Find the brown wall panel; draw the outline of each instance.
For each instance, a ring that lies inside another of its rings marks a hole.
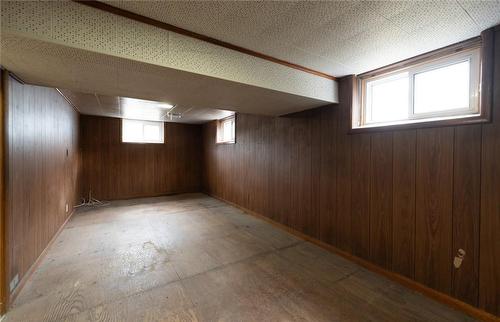
[[[291,128],[291,139],[293,143],[291,153],[291,193],[290,226],[297,230],[313,236],[317,230],[315,218],[316,214],[311,210],[312,190],[312,152],[311,129],[306,113],[305,117],[295,116]]]
[[[393,133],[393,214],[392,225],[393,237],[392,266],[394,271],[411,278],[414,278],[415,234],[415,183],[416,161],[416,130],[402,131]]]
[[[474,126],[455,128],[454,157],[453,222],[453,255],[456,255],[459,249],[463,249],[466,253],[461,265],[459,268],[453,267],[452,272],[453,287],[452,294],[458,298],[473,305],[477,305],[478,293],[478,276],[479,228],[480,198],[480,168],[481,146],[481,126],[478,125]]]
[[[81,133],[83,168],[83,193],[86,198],[90,189],[94,198],[106,200],[162,195],[174,193],[199,191],[201,184],[201,126],[172,123],[165,123],[165,144],[138,144],[121,142],[121,119],[91,116],[81,116]]]
[[[371,170],[370,209],[370,243],[370,256],[373,262],[385,268],[391,268],[392,266],[393,231],[392,223],[393,199],[393,132],[371,134]]]
[[[500,112],[500,58],[500,31],[496,31],[494,45],[494,55],[495,59],[494,68],[493,122],[482,126],[481,171],[481,203],[480,226],[480,247],[479,280],[479,306],[488,311],[500,315],[500,240],[499,236],[500,228]]]
[[[370,248],[370,192],[371,168],[370,164],[371,146],[371,134],[358,134],[352,136],[352,160],[351,195],[351,242],[353,254],[365,258],[369,258]]]
[[[276,118],[273,135],[273,146],[272,165],[271,184],[273,193],[271,195],[274,197],[270,200],[271,208],[274,212],[274,219],[283,224],[288,224],[288,218],[291,208],[291,179],[292,173],[290,153],[292,142],[291,136],[289,132],[289,127],[291,123],[291,120],[287,118]],[[281,133],[281,135],[276,135],[277,133]]]
[[[70,214],[73,208],[79,201],[80,152],[79,147],[78,114],[55,89],[21,84],[12,78],[8,78],[8,90],[6,104],[8,118],[6,132],[8,149],[7,172],[7,224],[6,230],[8,244],[7,255],[9,259],[7,270],[7,280],[8,284],[16,275],[22,280]]]
[[[320,239],[323,241],[333,245],[337,245],[336,236],[337,222],[336,201],[336,165],[335,160],[337,123],[333,114],[337,111],[331,107],[327,109],[323,109],[321,117],[320,134],[321,145],[320,146],[320,163],[319,190],[317,193],[319,200],[319,219]]]
[[[336,236],[337,246],[344,251],[352,251],[351,224],[351,170],[352,148],[351,137],[348,133],[350,126],[350,116],[352,100],[352,91],[354,84],[354,78],[348,76],[339,83],[339,97],[340,101],[333,116],[337,118],[333,120],[337,122],[337,128],[335,141],[337,150],[335,154],[336,172],[336,178],[337,182],[336,187],[336,219],[337,219],[335,232]]]
[[[453,184],[453,154],[454,128],[434,128],[417,131],[417,157],[416,180],[416,231],[415,276],[416,280],[443,292],[450,293],[451,287],[452,231],[452,206]]]

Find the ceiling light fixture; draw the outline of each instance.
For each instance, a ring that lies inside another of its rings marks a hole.
[[[153,101],[131,98],[121,97],[120,102],[121,114],[126,118],[132,119],[157,121],[162,119],[165,114],[165,110],[167,110],[167,113],[172,111],[175,107],[175,105],[163,102]]]
[[[182,118],[182,114],[181,113],[177,113],[169,112],[168,111],[167,116],[170,119],[168,120],[178,119]]]

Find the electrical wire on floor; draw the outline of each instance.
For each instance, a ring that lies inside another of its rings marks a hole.
[[[82,202],[74,207],[74,208],[87,207],[100,207],[109,205],[109,202],[102,201],[92,197],[91,189],[89,190],[88,199],[82,198]]]

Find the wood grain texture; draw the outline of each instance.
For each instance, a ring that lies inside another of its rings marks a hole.
[[[320,240],[333,245],[337,245],[336,231],[337,227],[337,216],[336,201],[337,191],[336,156],[336,133],[338,124],[334,115],[338,110],[330,108],[322,110],[320,129],[320,166],[319,189],[318,193],[319,201],[320,221],[319,225],[320,233]]]
[[[337,178],[336,188],[337,194],[335,198],[336,204],[336,215],[337,219],[335,232],[338,247],[345,251],[351,252],[352,248],[351,227],[351,188],[352,162],[352,146],[351,137],[348,133],[351,126],[350,121],[350,116],[352,104],[352,92],[355,80],[354,77],[345,77],[339,84],[339,96],[340,102],[334,115],[336,116],[337,128],[335,140],[337,150],[335,154],[336,172],[336,180]]]
[[[437,128],[434,129],[417,130],[417,157],[416,180],[416,231],[415,276],[416,280],[446,293],[450,293],[451,289],[452,232],[452,208],[453,186],[453,150],[454,128]]]
[[[7,255],[9,259],[7,270],[7,284],[18,274],[21,285],[26,274],[42,253],[50,241],[71,213],[72,207],[78,203],[79,190],[80,162],[78,123],[79,115],[55,89],[20,84],[12,78],[8,78],[7,109],[8,116],[6,133],[8,146],[7,197],[7,240],[8,244]],[[68,212],[65,208],[68,203]]]
[[[291,199],[290,226],[299,231],[312,235],[316,232],[315,218],[316,214],[312,210],[311,205],[313,180],[318,178],[312,178],[312,144],[310,120],[307,118],[308,112],[294,116],[291,129],[291,138],[293,143],[291,153],[291,167],[292,171],[291,182]]]
[[[393,133],[393,217],[392,221],[393,241],[393,253],[392,269],[396,272],[410,278],[414,278],[415,237],[415,188],[416,156],[416,130],[402,131]]]
[[[370,243],[370,257],[373,262],[385,268],[391,268],[392,264],[393,234],[393,186],[393,132],[372,134],[371,139],[371,160],[370,219]]]
[[[482,130],[481,169],[481,204],[480,227],[480,252],[479,275],[479,306],[489,312],[491,312],[500,316],[500,255],[500,240],[499,236],[500,226],[500,204],[499,200],[500,192],[500,168],[499,164],[500,156],[500,58],[500,30],[495,31],[494,50],[495,63],[494,61],[493,101],[492,106],[493,120],[491,124],[483,125]]]
[[[460,248],[466,252],[464,260],[459,268],[453,267],[452,274],[453,284],[452,294],[456,297],[464,301],[473,305],[477,305],[478,295],[479,218],[480,210],[480,169],[481,147],[481,126],[468,126],[455,129],[454,171],[453,206],[453,253],[455,256]]]
[[[114,202],[108,207],[91,209],[74,215],[47,255],[31,281],[19,296],[5,321],[55,321],[333,321],[472,321],[470,317],[385,278],[372,273],[338,255],[284,231],[274,225],[254,217],[230,205],[201,194],[187,194],[174,196]],[[113,233],[117,227],[127,227],[127,234]],[[77,250],[80,256],[69,256]],[[134,213],[141,215],[123,215]]]
[[[197,125],[187,125],[172,123],[165,123],[165,144],[137,144],[121,142],[121,120],[114,118],[87,116],[81,116],[81,136],[83,167],[83,178],[82,183],[83,193],[86,198],[90,189],[95,198],[106,200],[162,195],[174,193],[199,191],[201,178],[201,127]]]
[[[371,175],[370,157],[371,153],[371,134],[359,134],[352,136],[352,163],[351,194],[351,242],[353,254],[363,258],[368,258],[370,253],[370,193],[371,187],[370,183]]]

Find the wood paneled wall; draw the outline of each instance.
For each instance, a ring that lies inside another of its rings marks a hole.
[[[237,116],[236,144],[215,145],[216,127],[214,121],[204,126],[204,189],[210,194],[220,197],[385,268],[497,315],[500,311],[500,62],[500,32],[496,32],[493,121],[489,124],[358,134],[348,134],[350,108],[352,97],[352,77],[340,80],[340,104],[325,107],[285,117],[272,118],[241,114]],[[453,266],[453,259],[460,247],[467,252],[459,270]]]
[[[9,76],[6,97],[8,157],[7,162],[7,213],[6,224],[8,265],[7,270],[7,284],[17,275],[21,281],[62,225],[70,215],[79,198],[78,179],[80,167],[78,141],[78,114],[55,89],[27,85],[23,85]],[[67,203],[70,211],[65,211]]]
[[[176,193],[200,191],[201,183],[201,126],[172,123],[165,123],[165,144],[138,144],[121,142],[121,119],[104,117],[89,116],[81,115],[81,134],[83,165],[83,174],[82,183],[84,196],[87,197],[90,188],[97,199],[108,200],[141,197],[146,197]]]

